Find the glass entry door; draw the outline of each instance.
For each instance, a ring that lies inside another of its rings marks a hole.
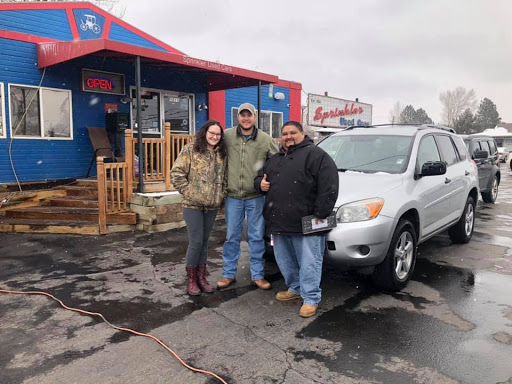
[[[178,134],[194,134],[193,117],[193,95],[174,92],[143,88],[141,92],[141,120],[142,132],[144,137],[163,137],[164,131],[164,123],[168,122],[171,123],[171,133]],[[136,130],[136,92],[135,88],[131,88],[132,103],[131,106],[131,119],[134,135]]]
[[[160,116],[160,93],[146,90],[141,91],[141,120],[142,132],[144,136],[150,136],[152,137],[156,136],[160,137],[162,133],[162,128],[160,124],[161,119]],[[136,93],[135,89],[132,89],[132,126],[136,127],[136,110],[137,106]]]
[[[191,103],[192,99],[191,95],[180,95],[167,93],[163,95],[163,106],[165,122],[171,123],[171,133],[192,134],[191,119]]]

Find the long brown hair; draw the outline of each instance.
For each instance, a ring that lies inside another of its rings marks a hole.
[[[226,148],[224,137],[224,130],[221,124],[216,120],[207,120],[196,133],[193,147],[196,152],[202,153],[206,153],[208,144],[206,138],[207,132],[209,128],[214,125],[218,125],[221,130],[221,138],[217,144],[214,148],[218,149],[221,158],[225,158],[227,153]]]

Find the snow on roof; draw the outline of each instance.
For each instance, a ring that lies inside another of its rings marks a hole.
[[[482,132],[474,134],[476,135],[486,135],[495,137],[512,136],[512,132],[511,134],[506,128],[496,126],[498,127],[486,129]]]

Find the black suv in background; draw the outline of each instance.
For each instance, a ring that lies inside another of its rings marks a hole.
[[[487,203],[493,203],[496,201],[501,177],[497,145],[493,137],[481,135],[471,135],[467,136],[462,136],[472,160],[474,160],[478,167],[479,187],[483,201]]]

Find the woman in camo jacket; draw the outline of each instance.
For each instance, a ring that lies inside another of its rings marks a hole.
[[[189,295],[200,295],[201,291],[211,293],[215,289],[206,281],[206,272],[208,241],[219,208],[223,205],[226,194],[227,182],[227,164],[224,131],[219,122],[214,120],[208,120],[195,135],[195,140],[184,147],[173,165],[171,172],[171,180],[173,185],[183,197],[183,216],[187,226],[189,242],[186,255],[187,288]]]

